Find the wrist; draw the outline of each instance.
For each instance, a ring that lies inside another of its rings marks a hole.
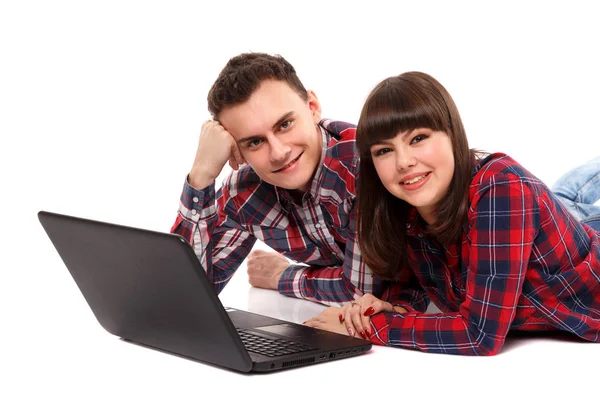
[[[393,307],[396,312],[399,313],[407,313],[408,311],[403,307],[398,305],[394,305]]]
[[[210,172],[201,167],[193,167],[188,175],[187,179],[189,185],[198,190],[203,189],[211,184],[215,181],[217,175]]]

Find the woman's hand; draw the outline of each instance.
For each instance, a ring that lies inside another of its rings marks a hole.
[[[372,295],[368,294],[353,302],[347,304],[342,307],[329,307],[315,317],[305,322],[304,325],[337,333],[367,339],[370,334],[370,317],[373,315],[383,311],[395,311],[401,313],[407,312],[405,308],[398,306],[393,306],[389,303],[381,300]]]
[[[366,340],[371,333],[370,330],[370,319],[372,315],[385,311],[407,312],[404,308],[398,306],[394,307],[388,302],[383,301],[370,294],[366,294],[356,301],[342,307],[339,317],[339,321],[344,324],[347,331],[350,336],[359,336]]]

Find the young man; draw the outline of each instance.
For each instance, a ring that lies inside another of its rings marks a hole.
[[[277,290],[284,295],[302,298],[330,305],[338,305],[355,299],[366,293],[376,293],[384,297],[382,282],[375,278],[362,260],[356,239],[355,224],[355,182],[358,169],[358,158],[355,147],[355,126],[347,123],[322,119],[319,101],[313,91],[306,90],[290,64],[283,57],[250,52],[233,58],[225,66],[209,92],[208,103],[213,119],[202,126],[196,157],[183,189],[178,216],[171,230],[186,238],[193,246],[200,261],[219,293],[242,262],[247,257],[249,280],[253,286]],[[233,171],[215,194],[215,179],[228,161]],[[250,251],[257,238],[278,252]],[[292,265],[283,255],[295,261]]]

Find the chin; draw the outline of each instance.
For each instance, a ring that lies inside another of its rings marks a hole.
[[[285,182],[281,182],[283,183],[276,186],[289,190],[303,190],[303,192],[308,185],[309,184],[303,183],[305,184],[297,184],[291,183],[289,181]]]
[[[306,179],[303,177],[297,176],[289,177],[277,177],[277,179],[269,181],[269,183],[282,188],[290,190],[302,190],[310,185],[310,179]]]

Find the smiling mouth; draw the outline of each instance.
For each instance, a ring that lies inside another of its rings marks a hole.
[[[291,166],[298,161],[298,159],[302,156],[303,152],[297,156],[297,157],[287,164],[282,167],[278,169],[273,171],[273,173],[276,173],[286,169],[287,168]]]
[[[430,172],[418,177],[416,177],[410,180],[401,182],[401,184],[409,186],[419,182],[427,177],[430,173]]]

